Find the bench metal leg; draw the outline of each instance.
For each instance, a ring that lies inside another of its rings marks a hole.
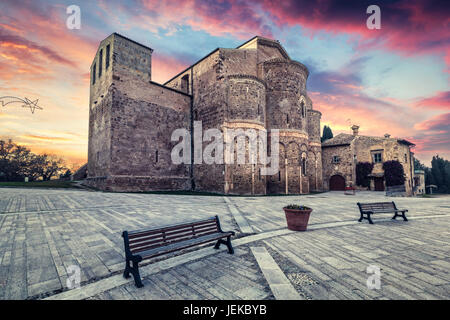
[[[360,222],[362,221],[364,217],[363,218],[363,213],[360,213],[360,219],[357,221]]]
[[[374,224],[371,218],[371,214],[367,214],[367,218],[370,224]]]
[[[133,261],[133,266],[130,270],[130,271],[132,274],[135,281],[135,283],[136,287],[140,288],[144,286],[142,283],[140,275],[139,270],[138,262],[137,261]]]
[[[221,239],[219,239],[216,244],[215,243],[214,249],[216,249],[216,250],[220,248],[220,244],[224,241]]]
[[[234,250],[231,243],[231,238],[229,235],[227,238],[226,244],[228,249],[228,253],[230,254],[234,254]]]
[[[392,219],[396,220],[396,218],[397,216],[402,217],[404,221],[408,221],[408,219],[407,219],[404,211],[403,210],[401,214],[399,214],[396,212],[394,216],[393,215]]]
[[[124,269],[123,277],[128,279],[129,277],[130,279],[130,272],[131,270],[130,261],[128,258],[126,261],[125,271]]]
[[[226,245],[228,249],[228,253],[233,254],[234,254],[234,250],[231,243],[231,236],[228,236],[226,241],[222,239],[219,239],[214,247],[214,249],[219,249],[221,244],[225,244]]]
[[[404,221],[408,221],[408,218],[407,220],[405,213],[407,212],[403,211],[402,214],[402,218],[403,216]]]

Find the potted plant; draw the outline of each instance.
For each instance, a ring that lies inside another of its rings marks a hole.
[[[284,207],[283,209],[285,213],[287,224],[289,230],[298,231],[306,231],[310,215],[312,209],[308,207],[300,205],[291,204]]]

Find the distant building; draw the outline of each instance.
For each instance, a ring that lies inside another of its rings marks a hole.
[[[423,170],[414,170],[414,195],[419,195],[424,194],[426,193],[425,182],[425,171]]]
[[[413,154],[410,149],[414,144],[404,139],[392,138],[387,134],[383,137],[362,136],[358,134],[359,126],[352,126],[353,134],[348,134],[342,133],[322,143],[322,154],[323,182],[324,190],[343,190],[347,186],[356,186],[356,164],[359,162],[370,162],[374,164],[372,172],[370,175],[370,190],[381,191],[386,191],[386,185],[384,176],[383,163],[390,160],[397,160],[402,164],[405,175],[405,189],[407,195],[413,195],[414,181],[414,161]]]

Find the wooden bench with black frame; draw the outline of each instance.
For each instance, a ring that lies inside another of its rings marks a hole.
[[[123,275],[126,278],[130,278],[130,272],[133,276],[137,287],[143,287],[139,271],[139,263],[143,260],[148,259],[213,241],[217,241],[214,248],[218,250],[221,244],[225,244],[230,254],[235,253],[231,244],[231,237],[236,234],[232,231],[224,232],[221,228],[218,215],[210,218],[161,227],[144,229],[133,231],[124,231],[122,235],[124,242],[126,261],[126,266]]]
[[[404,221],[408,221],[405,214],[409,210],[405,209],[398,209],[394,202],[389,202],[367,203],[361,203],[357,202],[361,215],[358,221],[360,222],[364,219],[368,220],[370,224],[373,224],[371,217],[372,214],[385,213],[394,213],[393,219],[395,220],[397,216],[403,217]]]

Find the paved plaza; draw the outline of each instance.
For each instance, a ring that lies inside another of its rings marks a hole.
[[[450,299],[450,197],[422,198],[389,198],[379,192],[359,192],[355,195],[344,195],[341,191],[298,196],[237,197],[123,193],[108,193],[79,190],[0,188],[0,299]],[[122,274],[125,264],[122,231],[170,224],[219,215],[223,230],[234,230],[236,234],[232,241],[236,255],[229,255],[224,247],[216,251],[209,245],[147,261],[140,270],[145,287],[137,289],[132,279],[123,279]],[[405,222],[400,218],[393,222],[390,214],[374,216],[375,225],[369,225],[366,220],[359,224],[358,202],[395,201],[398,207],[406,208],[409,221]],[[313,208],[307,232],[294,232],[287,229],[282,207],[293,202]],[[81,288],[69,290],[67,286],[68,268],[74,265],[81,269]],[[371,274],[366,272],[369,266],[380,267],[380,289],[368,289],[366,283]]]

